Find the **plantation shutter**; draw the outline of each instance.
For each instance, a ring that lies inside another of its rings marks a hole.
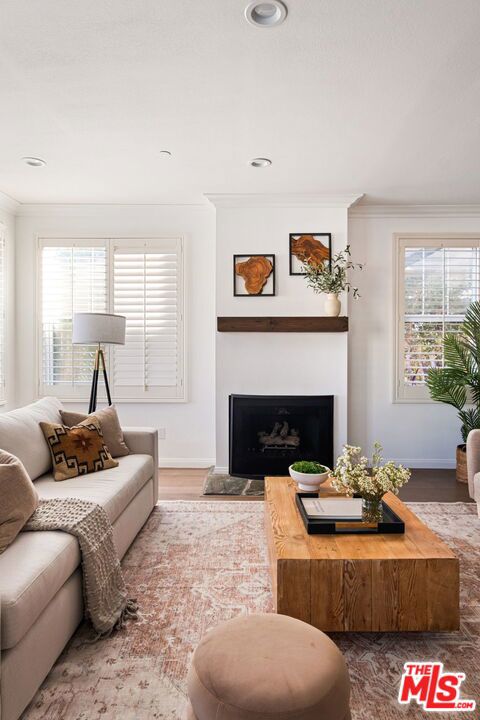
[[[103,240],[40,240],[40,292],[41,318],[39,330],[40,362],[39,395],[49,394],[72,399],[88,397],[92,377],[95,347],[72,345],[72,321],[74,312],[106,312],[108,299],[107,286],[107,243]]]
[[[183,280],[182,243],[181,239],[113,240],[113,312],[126,316],[126,345],[114,347],[112,384],[115,398],[159,399],[184,400]]]
[[[402,399],[429,399],[426,377],[431,367],[444,367],[443,340],[446,333],[457,332],[470,303],[479,298],[479,240],[417,240],[419,244],[405,239],[400,245],[399,260],[399,348],[397,386],[397,398]]]
[[[6,373],[5,369],[6,361],[6,278],[5,253],[5,238],[0,235],[0,402],[5,400],[6,395],[5,390],[5,385]]]

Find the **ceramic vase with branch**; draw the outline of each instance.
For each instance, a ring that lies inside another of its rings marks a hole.
[[[306,260],[303,264],[303,271],[308,286],[312,288],[315,293],[319,293],[326,294],[325,309],[326,316],[339,316],[341,309],[341,303],[338,297],[339,293],[344,292],[352,292],[354,298],[359,297],[359,293],[358,288],[352,285],[347,278],[347,270],[363,270],[363,264],[351,262],[351,254],[350,247],[348,244],[345,249],[339,252],[332,258],[331,263],[319,263],[312,260]]]

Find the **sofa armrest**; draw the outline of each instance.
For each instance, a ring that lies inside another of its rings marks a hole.
[[[154,506],[158,500],[158,469],[159,465],[158,454],[158,430],[150,427],[137,427],[135,428],[122,428],[125,442],[131,453],[138,454],[147,454],[152,456],[154,468],[153,481],[153,490],[154,492],[153,501]]]
[[[469,432],[467,439],[466,447],[467,457],[467,467],[469,492],[470,496],[475,499],[474,496],[474,477],[476,473],[480,472],[480,429],[476,429]]]

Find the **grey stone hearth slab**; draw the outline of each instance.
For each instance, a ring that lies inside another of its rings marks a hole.
[[[211,468],[206,478],[203,489],[203,495],[226,495],[249,496],[262,496],[264,493],[264,479],[250,479],[235,477],[228,474],[220,474],[214,473],[213,468]]]

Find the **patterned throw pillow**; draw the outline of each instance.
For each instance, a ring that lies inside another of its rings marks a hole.
[[[104,440],[99,421],[95,417],[89,420],[70,428],[60,424],[41,422],[40,425],[51,452],[55,480],[60,481],[75,477],[79,475],[90,473],[110,468],[117,467],[119,463],[112,458]]]

